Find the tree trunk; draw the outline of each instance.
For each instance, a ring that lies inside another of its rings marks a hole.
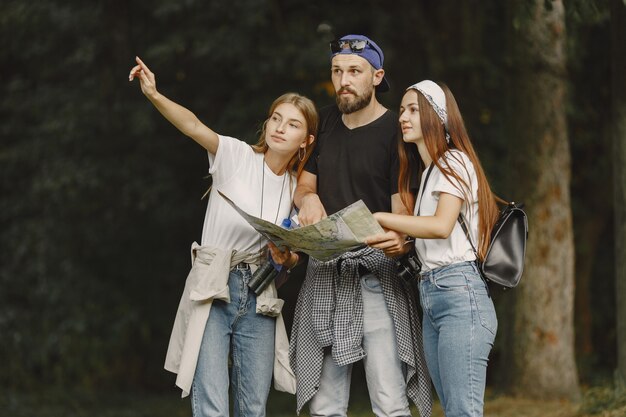
[[[611,25],[612,93],[612,132],[614,147],[613,156],[614,182],[615,228],[615,256],[617,311],[617,351],[618,367],[616,373],[616,380],[618,388],[622,391],[626,390],[626,249],[626,78],[626,57],[623,49],[626,42],[626,5],[623,0],[611,0]]]
[[[574,352],[573,308],[574,302],[574,249],[570,195],[570,154],[566,121],[566,40],[564,7],[562,1],[520,0],[512,3],[511,58],[511,86],[504,94],[508,94],[510,109],[510,141],[512,145],[513,194],[526,203],[530,232],[526,257],[526,269],[521,285],[512,294],[515,298],[511,321],[500,323],[511,331],[507,352],[511,371],[509,379],[513,392],[518,395],[539,398],[579,398],[578,378]]]

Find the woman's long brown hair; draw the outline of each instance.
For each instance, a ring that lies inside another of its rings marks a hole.
[[[434,164],[453,185],[461,184],[460,190],[464,196],[466,203],[471,201],[470,187],[460,175],[449,168],[450,164],[441,165],[440,160],[449,149],[456,149],[464,153],[472,163],[475,171],[478,183],[478,243],[477,250],[479,260],[483,261],[490,242],[491,233],[499,212],[496,202],[496,198],[492,192],[481,164],[469,138],[459,109],[455,99],[448,87],[443,84],[438,84],[445,92],[448,121],[448,132],[450,136],[450,145],[446,141],[444,126],[431,105],[421,92],[414,90],[417,94],[421,127],[425,146]],[[399,154],[399,172],[398,187],[402,202],[411,214],[414,210],[415,198],[410,189],[411,169],[424,170],[423,163],[417,154],[415,143],[404,143],[400,134],[398,148]],[[459,163],[464,166],[462,160],[458,159]]]

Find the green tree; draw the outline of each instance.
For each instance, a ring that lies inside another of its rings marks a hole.
[[[173,378],[161,369],[169,333],[188,264],[189,242],[199,238],[206,203],[198,199],[206,188],[207,156],[160,117],[126,76],[136,54],[142,56],[157,74],[160,91],[187,106],[217,131],[253,141],[270,101],[288,89],[310,96],[321,106],[334,101],[329,86],[328,41],[337,35],[366,32],[383,46],[392,91],[380,97],[390,109],[396,110],[405,86],[425,78],[446,82],[454,92],[495,190],[504,197],[526,201],[533,211],[531,244],[555,245],[547,253],[571,251],[571,235],[567,224],[569,164],[559,159],[550,167],[554,150],[564,148],[562,137],[551,134],[550,124],[561,133],[562,110],[569,109],[573,174],[571,202],[575,213],[579,295],[587,295],[587,340],[598,365],[590,373],[615,367],[614,302],[608,280],[588,273],[608,270],[613,258],[609,205],[605,198],[610,168],[598,165],[607,153],[604,109],[610,88],[597,81],[608,75],[608,16],[588,18],[595,5],[604,13],[604,0],[568,2],[568,19],[580,12],[580,23],[562,33],[559,21],[549,21],[539,36],[526,37],[528,15],[540,11],[539,2],[516,6],[516,14],[507,15],[507,2],[489,1],[349,1],[272,0],[153,2],[42,0],[35,2],[8,0],[0,3],[0,117],[0,306],[0,358],[11,358],[0,372],[0,385],[18,388],[80,383],[89,387],[137,387],[169,389]],[[547,272],[548,266],[537,264],[537,253],[530,255],[523,285],[556,283],[538,298],[562,301],[564,335],[568,330],[570,281],[555,295],[571,263]],[[549,336],[552,327],[531,327],[499,313],[501,327],[491,359],[490,374],[510,372],[502,354],[515,348],[515,341],[504,337],[508,327],[525,334]],[[511,154],[527,156],[520,163],[524,187],[505,183]],[[530,298],[522,289],[493,296],[501,311],[517,296]],[[505,35],[512,21],[521,25],[517,34],[521,49],[510,49]],[[561,209],[564,228],[543,229],[543,214],[551,216]],[[570,74],[561,65],[564,32],[577,51],[568,54]],[[546,178],[554,181],[563,198],[558,200],[543,188]],[[530,54],[531,43],[545,46],[549,60]],[[295,276],[286,309],[293,306],[299,282]],[[573,85],[571,99],[564,100],[564,83]],[[563,362],[555,361],[544,367],[561,369]],[[559,8],[561,4],[548,1],[543,6]],[[504,82],[513,75],[515,89]]]
[[[615,258],[617,310],[617,326],[618,364],[616,372],[616,381],[621,392],[626,392],[626,259],[624,255],[626,251],[626,80],[623,76],[626,72],[626,57],[622,48],[626,43],[626,3],[619,0],[612,0],[611,5],[611,15],[612,75],[611,79],[612,89],[612,124],[614,184],[615,230]]]
[[[603,2],[574,1],[567,4],[568,50],[568,128],[572,157],[572,175],[571,188],[576,256],[575,263],[575,315],[576,351],[580,379],[584,383],[594,380],[602,373],[614,367],[615,359],[611,348],[615,339],[615,304],[612,287],[615,283],[605,278],[613,275],[614,271],[611,232],[613,228],[613,201],[605,197],[612,194],[612,170],[610,159],[597,156],[611,154],[610,112],[604,110],[604,104],[610,101],[610,84],[589,80],[605,80],[610,78],[610,53],[597,45],[605,44],[610,35],[610,15],[608,5]]]

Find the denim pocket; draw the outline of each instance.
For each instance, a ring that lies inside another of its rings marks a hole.
[[[365,274],[361,279],[362,287],[374,293],[382,293],[382,286],[379,279],[374,275],[372,274]]]
[[[494,306],[492,300],[489,295],[486,285],[480,278],[468,277],[468,279],[476,280],[472,286],[472,296],[479,319],[482,326],[495,336],[497,331],[498,324]]]
[[[467,291],[468,288],[467,281],[463,273],[459,272],[450,271],[449,273],[445,273],[441,275],[436,276],[434,280],[434,285],[437,289],[445,291]]]

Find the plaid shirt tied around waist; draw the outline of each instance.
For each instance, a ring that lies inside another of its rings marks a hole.
[[[331,347],[332,358],[339,367],[361,360],[365,355],[362,345],[363,333],[363,307],[360,283],[360,271],[366,270],[377,276],[381,283],[386,304],[394,323],[399,358],[407,367],[407,395],[417,406],[422,417],[430,417],[432,404],[430,380],[423,353],[421,327],[414,292],[397,277],[395,262],[384,255],[382,251],[367,247],[360,250],[346,253],[336,259],[326,262],[310,259],[306,276],[297,301],[290,343],[290,361],[297,378],[297,413],[318,392],[325,347]]]

